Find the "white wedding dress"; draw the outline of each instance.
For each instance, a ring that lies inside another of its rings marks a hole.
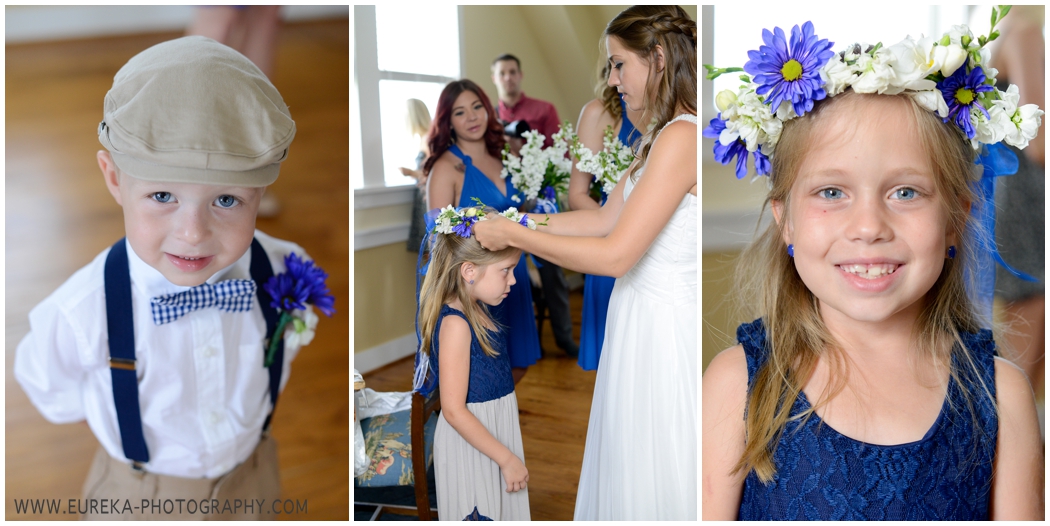
[[[605,335],[589,420],[585,451],[575,510],[574,520],[697,520],[697,515],[697,247],[697,197],[688,193],[646,253],[624,277],[617,279],[610,299]],[[630,179],[624,185],[624,201],[628,200],[634,185]],[[685,120],[697,124],[695,115],[680,115],[670,122]]]

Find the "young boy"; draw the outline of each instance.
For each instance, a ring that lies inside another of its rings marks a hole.
[[[294,252],[304,257],[301,247],[255,231],[256,211],[266,186],[275,180],[295,133],[295,125],[279,93],[257,67],[237,52],[205,37],[187,37],[155,45],[132,58],[117,74],[105,100],[99,139],[106,149],[96,155],[106,186],[123,210],[127,236],[77,272],[30,313],[31,332],[18,344],[14,374],[37,409],[52,423],[86,421],[100,442],[79,506],[88,518],[116,519],[235,518],[272,518],[271,502],[281,496],[276,447],[267,430],[278,392],[284,386],[300,340],[291,338],[268,367],[264,366],[265,343],[275,332],[279,315],[263,287],[271,275],[285,272],[285,255]]]

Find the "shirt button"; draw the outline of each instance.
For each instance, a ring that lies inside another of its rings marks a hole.
[[[211,420],[213,424],[217,424],[221,422],[224,418],[223,414],[217,411],[213,411],[211,414]]]
[[[210,346],[205,348],[204,352],[204,356],[208,358],[214,357],[217,353],[217,350],[213,347]]]

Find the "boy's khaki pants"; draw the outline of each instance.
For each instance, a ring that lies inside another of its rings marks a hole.
[[[136,471],[123,461],[113,459],[100,445],[83,488],[84,501],[80,503],[83,520],[276,520],[273,507],[281,492],[276,443],[272,437],[265,436],[247,460],[228,473],[217,478],[192,479]]]

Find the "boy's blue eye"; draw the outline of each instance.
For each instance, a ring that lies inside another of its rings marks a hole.
[[[818,195],[823,198],[828,199],[839,199],[843,197],[843,193],[841,190],[834,188],[826,188],[818,191]]]
[[[901,200],[910,200],[914,199],[919,196],[918,192],[912,188],[901,188],[894,192],[894,197]]]
[[[155,201],[161,203],[167,203],[172,201],[174,196],[169,192],[154,192],[151,197]]]
[[[236,197],[229,195],[221,195],[216,199],[215,204],[222,208],[231,208],[236,205],[238,201]]]

